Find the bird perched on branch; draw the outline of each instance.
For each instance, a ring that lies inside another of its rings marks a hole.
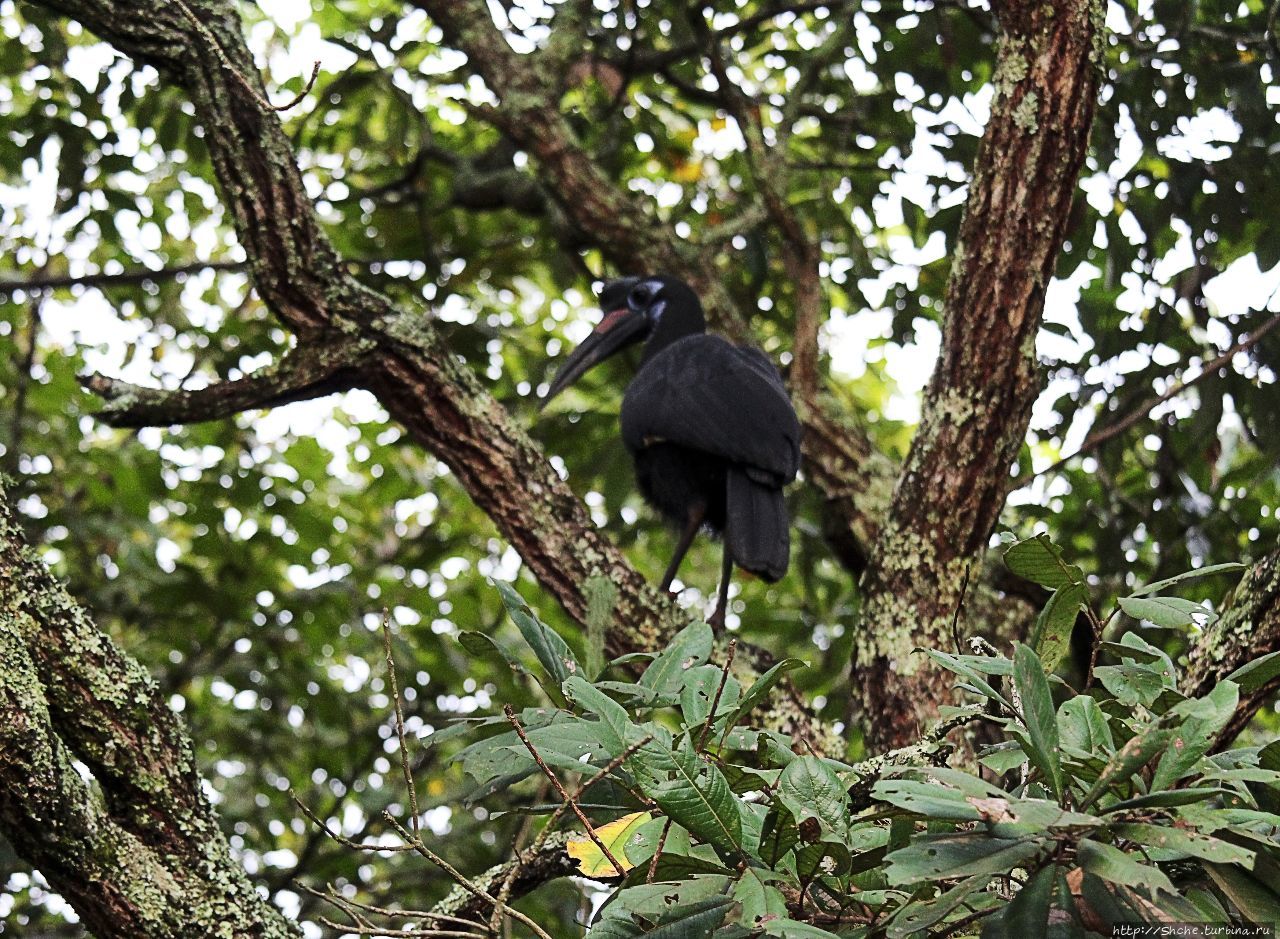
[[[737,346],[706,331],[702,305],[691,287],[673,276],[626,277],[606,284],[601,295],[604,319],[561,366],[543,401],[543,406],[595,365],[630,345],[645,342],[639,370],[626,389],[621,410],[622,438],[634,460],[638,484],[646,500],[681,529],[678,543],[661,585],[667,590],[698,531],[704,527],[723,537],[723,566],[717,606],[710,623],[722,627],[733,566],[774,582],[785,574],[789,561],[789,521],[782,489],[797,476],[800,457],[800,425],[777,369],[761,351]]]

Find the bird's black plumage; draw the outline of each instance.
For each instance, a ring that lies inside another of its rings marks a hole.
[[[547,394],[548,400],[598,362],[631,343],[646,342],[640,368],[625,392],[621,415],[623,441],[634,458],[639,486],[647,501],[684,531],[664,582],[668,585],[698,528],[704,525],[725,538],[725,574],[716,616],[722,621],[728,575],[733,564],[772,582],[786,574],[789,554],[789,524],[782,488],[796,477],[800,458],[800,426],[778,371],[764,354],[706,333],[702,307],[696,295],[684,282],[665,276],[620,279],[606,284],[601,296],[605,319],[564,364]]]

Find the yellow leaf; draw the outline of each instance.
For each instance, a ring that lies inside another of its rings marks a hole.
[[[701,160],[690,160],[677,163],[672,173],[672,178],[676,181],[682,183],[692,183],[697,181],[701,178],[703,169]]]
[[[624,874],[635,866],[626,856],[625,849],[627,842],[650,817],[648,811],[629,814],[595,829],[595,833],[622,866]],[[566,852],[577,861],[580,872],[587,877],[608,877],[620,876],[614,865],[591,838],[585,834],[570,838],[566,844]]]

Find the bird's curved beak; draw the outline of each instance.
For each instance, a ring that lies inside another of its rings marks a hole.
[[[626,347],[642,339],[650,326],[645,312],[622,308],[607,313],[599,325],[569,356],[557,373],[539,407],[543,409],[554,398],[594,366]]]

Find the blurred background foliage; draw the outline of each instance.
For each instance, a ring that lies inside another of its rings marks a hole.
[[[511,634],[491,578],[520,578],[520,563],[440,464],[404,439],[363,392],[201,426],[127,433],[99,427],[76,375],[93,370],[168,387],[239,375],[265,363],[290,344],[252,292],[189,105],[150,68],[137,68],[81,29],[14,0],[0,0],[0,461],[38,548],[107,631],[148,666],[186,719],[231,842],[257,880],[317,935],[318,904],[292,884],[332,882],[368,903],[427,907],[448,885],[411,857],[357,858],[302,822],[288,788],[350,836],[382,834],[379,811],[401,800],[379,627],[383,609],[392,617],[410,730],[420,736],[513,698],[520,675],[465,653],[453,637],[462,629]],[[1111,0],[1106,80],[1089,158],[1039,348],[1048,375],[1003,524],[1022,536],[1045,529],[1093,574],[1099,598],[1197,565],[1257,557],[1277,544],[1280,329],[1085,458],[1033,476],[1276,317],[1280,269],[1280,89],[1276,2]],[[420,10],[387,0],[277,1],[240,9],[274,101],[289,100],[319,59],[319,82],[284,118],[330,236],[366,282],[439,321],[457,351],[534,432],[606,529],[645,575],[659,577],[673,539],[633,493],[630,464],[617,439],[616,412],[628,363],[602,369],[541,418],[533,400],[554,359],[588,331],[601,256],[546,199],[533,166],[462,105],[492,98]],[[830,318],[822,335],[828,385],[892,456],[904,456],[937,343],[940,307],[970,166],[990,98],[993,22],[984,2],[916,0],[818,4],[736,0],[706,13],[770,128],[784,127],[790,199],[821,241]],[[647,198],[683,239],[723,244],[720,269],[769,353],[785,365],[794,321],[774,232],[750,218],[754,187],[734,123],[723,116],[684,5],[658,0],[490,4],[517,51],[543,44],[562,16],[582,55],[564,77],[562,107],[606,173]],[[822,501],[801,483],[791,494],[796,519],[792,571],[780,584],[742,583],[730,623],[753,642],[814,663],[797,679],[829,718],[843,716],[838,683],[859,601],[856,582],[822,542]],[[418,754],[428,822],[459,866],[476,872],[506,857],[520,818],[468,806],[468,786],[445,744]],[[73,914],[0,843],[0,932],[78,936]],[[553,933],[569,935],[585,900],[565,881],[527,901]],[[686,603],[698,610],[715,584],[719,547],[702,542],[685,565]],[[523,595],[574,642],[576,631],[526,577]],[[1209,579],[1193,588],[1218,601],[1228,582]],[[1176,652],[1184,637],[1143,632]],[[1274,712],[1259,717],[1258,733],[1278,727]]]

